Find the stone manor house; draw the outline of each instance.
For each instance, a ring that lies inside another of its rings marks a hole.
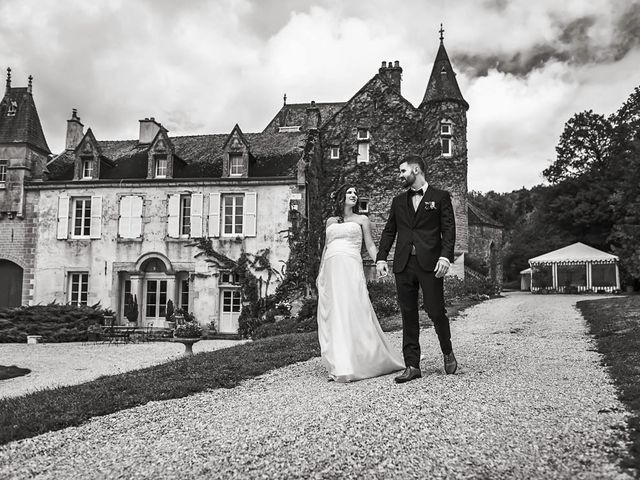
[[[278,268],[287,262],[290,250],[288,236],[296,217],[309,223],[307,243],[322,246],[321,224],[328,213],[328,193],[344,182],[353,182],[361,189],[360,210],[371,217],[377,236],[384,224],[392,196],[402,191],[397,176],[397,160],[408,153],[422,154],[428,162],[428,181],[451,192],[457,220],[456,258],[451,273],[464,278],[464,256],[472,254],[495,268],[503,237],[494,234],[500,226],[467,208],[467,103],[462,96],[441,37],[440,44],[422,103],[416,108],[401,94],[402,70],[398,62],[383,62],[377,73],[346,102],[290,104],[285,103],[261,133],[244,133],[237,124],[230,132],[204,135],[173,136],[153,117],[139,120],[139,138],[128,140],[106,140],[84,126],[75,108],[67,122],[66,150],[51,154],[35,106],[31,76],[26,87],[12,87],[10,68],[0,109],[0,307],[55,302],[93,305],[99,302],[115,311],[119,323],[126,323],[125,307],[134,297],[138,308],[138,325],[164,326],[168,300],[194,314],[201,324],[214,323],[220,333],[236,333],[243,299],[238,279],[220,263],[212,262],[194,245],[196,239],[210,239],[215,250],[234,260],[243,252],[257,253],[269,249],[270,263]],[[277,285],[277,278],[264,288],[271,294]],[[483,236],[484,221],[493,235]]]

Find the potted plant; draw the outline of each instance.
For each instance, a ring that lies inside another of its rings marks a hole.
[[[125,304],[124,315],[130,323],[137,324],[138,313],[139,315],[138,309],[137,296],[129,294],[127,294],[127,301]]]
[[[176,326],[174,330],[173,339],[175,341],[185,345],[185,349],[184,356],[189,356],[193,355],[192,345],[201,339],[203,332],[202,328],[192,315],[189,315],[190,318],[182,320],[180,323],[176,322]],[[176,311],[176,320],[178,319],[178,315]]]
[[[169,328],[175,328],[175,314],[174,305],[172,300],[168,300],[167,302],[166,309],[166,313],[165,318]]]

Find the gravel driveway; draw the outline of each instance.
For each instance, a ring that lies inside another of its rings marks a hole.
[[[458,375],[445,376],[434,330],[423,331],[423,379],[395,386],[392,375],[348,384],[328,383],[318,358],[269,373],[231,390],[216,390],[177,400],[155,402],[94,420],[78,428],[69,428],[0,447],[0,478],[336,478],[532,478],[536,479],[581,478],[630,478],[616,467],[611,456],[624,450],[625,408],[616,400],[615,391],[585,330],[585,324],[574,305],[580,296],[535,296],[517,293],[479,304],[452,325],[454,347],[460,366]],[[400,332],[388,335],[394,346],[401,348]]]

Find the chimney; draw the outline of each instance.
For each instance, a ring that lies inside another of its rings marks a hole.
[[[66,144],[66,150],[74,150],[78,146],[84,135],[83,129],[83,125],[80,120],[80,117],[77,116],[77,109],[73,108],[72,111],[72,117],[67,121]]]
[[[399,61],[396,60],[395,62],[389,61],[390,62],[383,61],[379,70],[379,74],[381,78],[389,84],[395,92],[401,94],[402,69],[400,66]]]
[[[139,120],[140,124],[139,144],[147,144],[151,143],[157,134],[160,129],[163,128],[161,124],[155,121],[154,117],[149,118],[145,118],[144,120]]]
[[[31,75],[29,75],[28,80],[28,84],[27,91],[28,93],[32,93],[32,88],[33,76]]]
[[[320,110],[316,105],[315,101],[312,100],[309,107],[307,107],[306,112],[307,117],[306,120],[306,125],[308,130],[317,130],[319,126],[320,122]]]
[[[5,93],[8,93],[11,87],[11,68],[9,67],[8,66],[7,71],[6,86]]]

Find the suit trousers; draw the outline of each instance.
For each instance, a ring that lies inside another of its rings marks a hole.
[[[451,335],[449,321],[446,312],[444,301],[444,278],[435,278],[435,271],[425,271],[418,263],[416,256],[411,255],[403,271],[395,274],[398,299],[403,321],[403,354],[406,366],[419,367],[420,357],[419,330],[419,290],[422,290],[425,311],[433,323],[443,354],[452,353]]]

